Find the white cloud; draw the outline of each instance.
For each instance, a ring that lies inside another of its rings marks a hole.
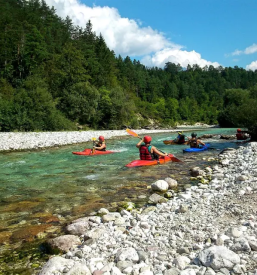
[[[252,62],[250,62],[252,63],[246,66],[246,70],[250,70],[254,71],[257,70],[257,60]]]
[[[235,50],[232,54],[234,57],[234,55],[238,55],[247,54],[245,55],[249,54],[252,54],[257,52],[257,44],[254,44],[248,47],[244,50],[243,51],[239,50]]]
[[[124,56],[146,56],[142,59],[142,63],[149,66],[163,66],[164,63],[170,61],[170,62],[179,63],[183,66],[187,67],[187,64],[197,64],[200,66],[210,65],[219,66],[217,62],[212,63],[201,58],[200,54],[193,51],[189,52],[182,50],[182,46],[173,43],[166,38],[163,33],[152,29],[151,27],[142,27],[141,21],[137,21],[127,18],[122,18],[116,8],[95,6],[91,7],[85,5],[76,0],[45,0],[49,6],[54,6],[58,15],[64,18],[68,16],[71,18],[75,25],[85,27],[88,20],[92,20],[93,28],[97,35],[102,34],[109,48],[113,50],[117,54]]]
[[[109,48],[113,50],[118,54],[132,56],[149,54],[149,53],[157,51],[168,46],[177,46],[172,43],[161,33],[149,27],[140,27],[141,23],[131,19],[126,18],[122,18],[116,8],[93,6],[95,7],[89,7],[84,4],[79,3],[77,0],[46,0],[46,3],[51,6],[54,6],[58,15],[64,18],[68,16],[71,18],[75,25],[85,27],[88,20],[92,20],[93,28],[97,35],[102,34]]]
[[[194,51],[187,51],[179,49],[167,48],[157,52],[153,55],[149,55],[142,58],[142,63],[147,65],[148,66],[153,66],[164,67],[166,62],[178,63],[183,67],[187,67],[188,64],[192,65],[197,64],[201,67],[212,65],[216,67],[220,66],[220,64],[216,62],[211,62],[204,59],[202,59],[200,54]]]
[[[243,52],[244,51],[236,50],[232,53],[232,57],[233,56],[241,55]]]

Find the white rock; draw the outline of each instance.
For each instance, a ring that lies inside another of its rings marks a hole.
[[[218,269],[225,268],[232,269],[235,264],[239,264],[240,262],[240,257],[235,253],[227,248],[223,246],[213,246],[211,247],[206,249],[200,252],[199,257],[199,258],[203,265],[207,267],[211,267],[215,270],[220,270]]]
[[[116,260],[119,261],[127,261],[125,260],[131,261],[135,263],[139,261],[139,256],[137,252],[134,248],[130,247],[126,248],[124,248],[119,250],[116,255]]]
[[[75,262],[74,261],[70,259],[66,259],[62,257],[58,256],[51,258],[43,267],[41,271],[40,270],[39,275],[47,275],[51,274],[55,272],[61,272],[64,268],[66,266],[73,266]]]
[[[190,263],[190,259],[188,257],[184,256],[179,256],[173,260],[173,264],[179,269],[181,270],[185,269],[186,266]]]
[[[177,187],[178,183],[175,179],[169,178],[165,178],[165,180],[168,184],[170,189],[171,188]]]
[[[166,181],[162,180],[159,180],[157,181],[151,185],[152,190],[155,191],[159,191],[164,192],[168,190],[169,186],[169,185]]]

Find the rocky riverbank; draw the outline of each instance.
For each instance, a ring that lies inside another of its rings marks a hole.
[[[0,151],[26,150],[29,149],[37,149],[49,147],[54,147],[64,145],[80,143],[91,141],[92,138],[102,135],[107,139],[118,136],[125,136],[129,134],[124,130],[107,130],[105,131],[83,131],[61,132],[20,132],[0,133]],[[149,133],[170,132],[177,130],[172,130],[135,130],[139,134]]]
[[[0,151],[28,150],[45,148],[80,143],[91,141],[91,139],[103,135],[107,139],[119,136],[128,136],[127,132],[124,130],[106,130],[102,131],[82,131],[60,132],[0,132]],[[179,131],[176,129],[160,129],[156,130],[146,129],[141,129],[139,130],[135,130],[137,134],[142,135],[146,133],[162,133],[166,132],[170,133]],[[213,126],[203,125],[190,126],[192,127],[198,127],[199,129],[210,128]]]
[[[66,253],[61,256],[55,256],[48,261],[40,272],[39,275],[62,274],[148,274],[180,274],[184,275],[239,274],[257,274],[257,208],[255,204],[257,196],[257,143],[252,143],[237,150],[226,150],[220,156],[218,164],[211,168],[207,167],[204,171],[197,168],[192,169],[192,179],[199,183],[190,187],[183,193],[176,194],[172,189],[177,182],[168,178],[152,184],[153,194],[149,199],[152,204],[140,209],[133,209],[133,204],[127,205],[127,209],[120,212],[111,213],[106,209],[102,209],[95,215],[79,219],[68,225],[66,229],[68,234],[54,239],[49,242],[52,247],[57,247]],[[168,200],[161,195],[156,194],[155,190],[161,190],[166,193],[166,197],[173,197]]]

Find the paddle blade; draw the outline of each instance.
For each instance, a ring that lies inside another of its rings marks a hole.
[[[140,138],[138,135],[139,134],[137,134],[131,130],[130,129],[126,129],[126,132],[131,135],[135,137]]]

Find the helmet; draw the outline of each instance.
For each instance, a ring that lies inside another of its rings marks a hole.
[[[183,131],[179,131],[178,134],[181,135],[182,135]]]
[[[99,141],[103,142],[105,140],[103,136],[99,136]]]
[[[237,132],[241,132],[241,131],[240,127],[238,130],[237,128]]]
[[[151,142],[152,138],[149,136],[145,136],[144,138],[144,142],[148,144],[149,143]]]
[[[196,137],[197,135],[197,134],[193,132],[191,135],[192,137]]]

